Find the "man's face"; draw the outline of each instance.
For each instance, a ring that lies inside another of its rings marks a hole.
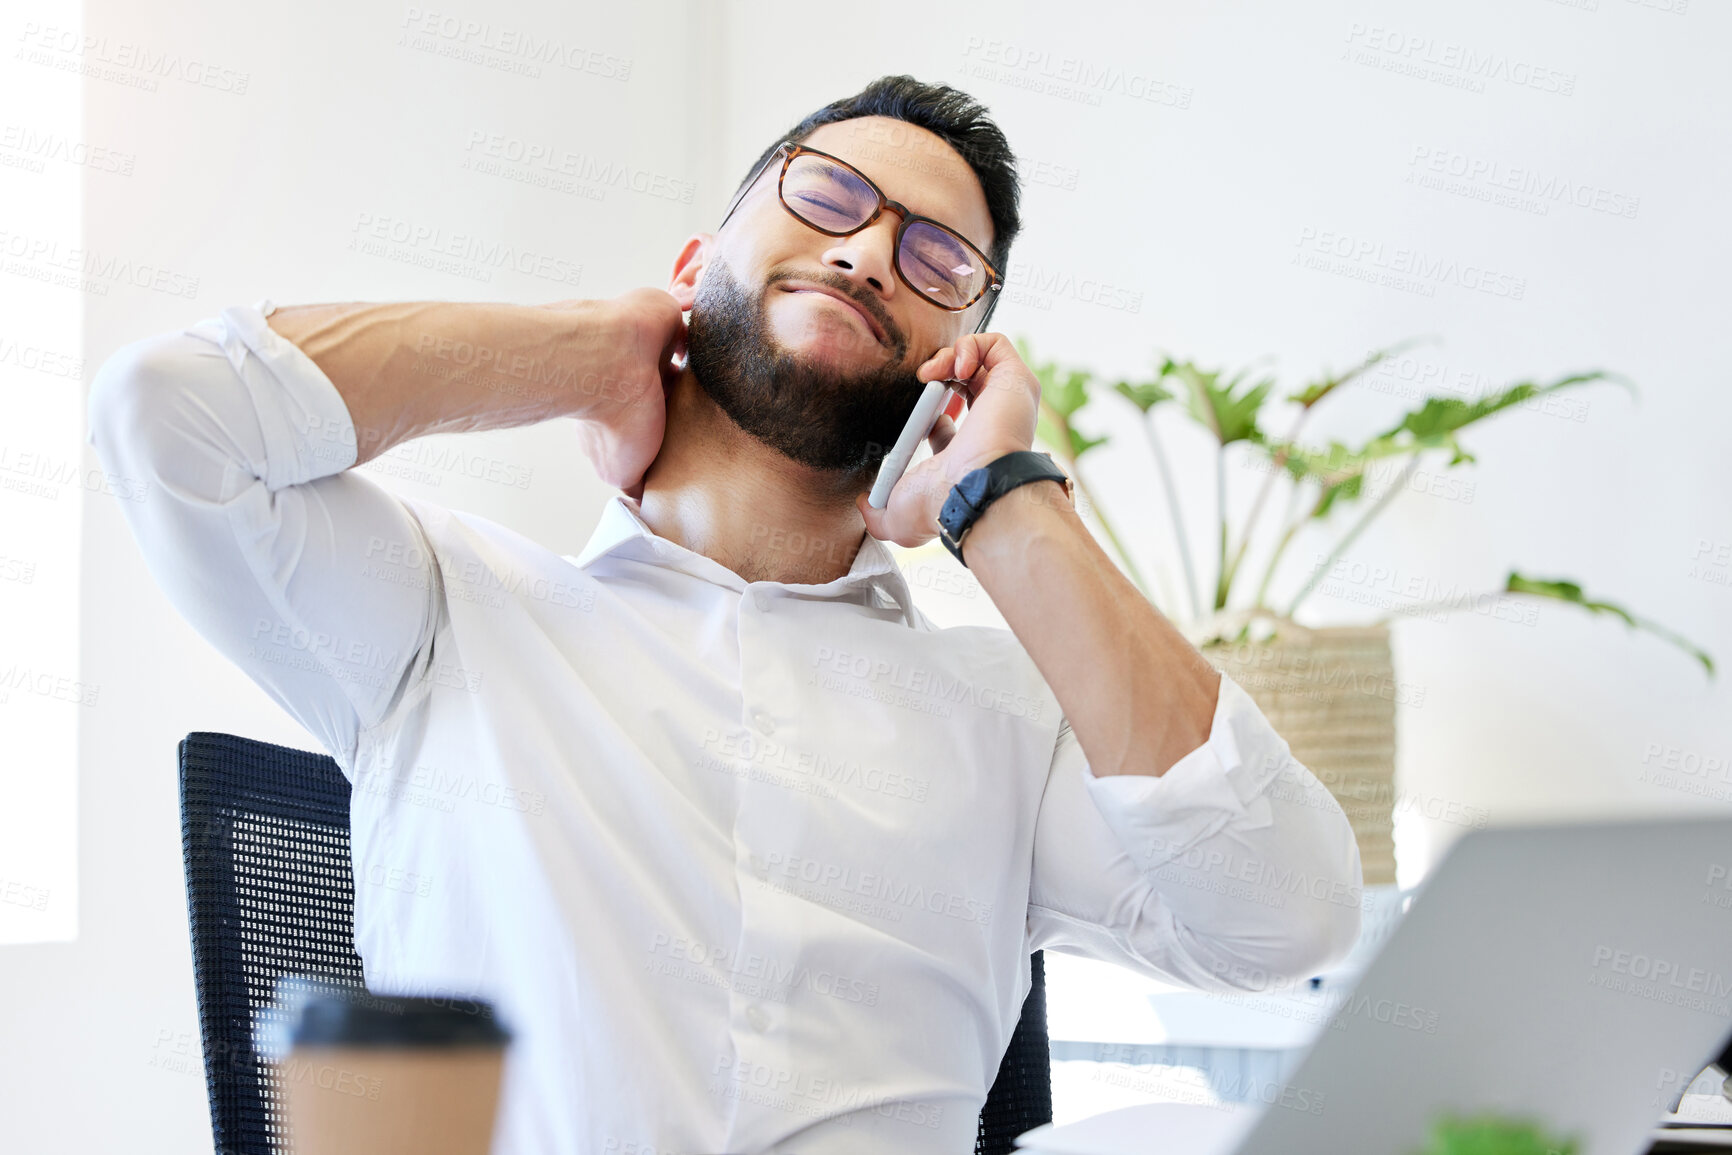
[[[868,480],[901,431],[923,387],[914,369],[976,325],[986,298],[960,313],[940,309],[917,295],[897,277],[893,262],[900,217],[888,209],[873,223],[850,237],[828,237],[794,218],[776,198],[779,159],[768,164],[724,228],[699,254],[688,341],[688,366],[703,389],[742,429],[804,466]],[[992,242],[989,212],[980,185],[964,159],[936,135],[900,120],[870,116],[823,126],[802,142],[847,161],[912,211],[949,224],[983,250]]]

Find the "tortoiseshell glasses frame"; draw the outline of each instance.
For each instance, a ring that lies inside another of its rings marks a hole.
[[[840,157],[786,140],[770,153],[734,199],[718,230],[725,225],[746,195],[755,187],[763,173],[777,157],[783,158],[777,181],[777,196],[783,208],[803,224],[823,234],[836,237],[850,236],[872,225],[887,210],[895,212],[902,219],[896,233],[893,264],[898,278],[915,294],[936,307],[954,312],[966,311],[988,292],[998,293],[1002,288],[1002,279],[981,250],[955,229],[935,219],[911,212],[906,206],[887,197],[873,181]],[[798,211],[788,202],[785,191],[787,174],[798,157],[818,157],[858,180],[877,200],[871,212],[852,226],[840,229],[826,227]],[[946,304],[913,282],[903,268],[904,241],[911,227],[919,224],[935,229],[964,247],[985,275],[980,286],[962,304]]]

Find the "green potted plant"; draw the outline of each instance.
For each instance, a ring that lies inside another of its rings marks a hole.
[[[1387,430],[1356,445],[1333,439],[1314,445],[1302,440],[1320,407],[1406,344],[1379,350],[1345,373],[1323,375],[1282,396],[1273,376],[1208,369],[1163,355],[1147,379],[1114,381],[1105,393],[1123,406],[1146,442],[1160,494],[1125,500],[1127,508],[1161,502],[1167,510],[1184,598],[1172,592],[1166,570],[1157,573],[1158,595],[1141,573],[1106,509],[1088,488],[1089,455],[1110,440],[1078,426],[1099,391],[1094,373],[1035,360],[1025,339],[1016,347],[1043,385],[1037,439],[1063,464],[1128,578],[1209,657],[1252,695],[1300,760],[1336,794],[1357,833],[1367,886],[1394,884],[1394,710],[1424,693],[1395,678],[1389,640],[1390,618],[1402,614],[1445,614],[1491,598],[1547,600],[1614,617],[1665,638],[1715,673],[1711,656],[1676,634],[1609,602],[1588,597],[1576,581],[1509,571],[1500,587],[1482,594],[1401,606],[1367,625],[1306,627],[1295,616],[1350,546],[1406,486],[1424,459],[1451,471],[1475,460],[1459,440],[1464,430],[1548,394],[1601,382],[1632,386],[1617,375],[1597,370],[1569,374],[1546,383],[1520,381],[1476,397],[1429,396]],[[1166,406],[1178,406],[1214,449],[1212,557],[1194,558],[1170,461],[1153,417]],[[1228,456],[1239,456],[1263,473],[1241,525],[1230,525]],[[1308,572],[1294,572],[1291,547],[1302,534],[1336,530],[1334,544]],[[1274,534],[1254,584],[1245,563],[1258,531]],[[1281,488],[1287,505],[1277,524],[1262,519]],[[1378,468],[1394,475],[1381,491],[1373,483]],[[1268,431],[1284,415],[1284,435]],[[1279,602],[1274,593],[1283,586],[1293,591]]]
[[[1413,1151],[1410,1155],[1576,1155],[1580,1147],[1575,1137],[1559,1138],[1549,1135],[1535,1119],[1505,1117],[1492,1112],[1474,1116],[1443,1115],[1434,1121],[1424,1147]]]

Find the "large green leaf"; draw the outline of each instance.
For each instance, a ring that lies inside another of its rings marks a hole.
[[[1056,362],[1036,360],[1024,339],[1019,338],[1014,342],[1022,359],[1040,383],[1042,401],[1067,418],[1085,405],[1088,400],[1088,389],[1093,376],[1086,371],[1075,370],[1065,373]]]
[[[1281,441],[1260,443],[1272,460],[1298,480],[1313,480],[1326,487],[1337,485],[1349,480],[1361,478],[1374,461],[1404,453],[1405,449],[1394,445],[1374,443],[1365,449],[1356,450],[1338,441],[1331,440],[1325,448],[1317,449],[1309,448],[1298,443]]]
[[[1309,514],[1310,518],[1321,520],[1327,517],[1338,502],[1345,504],[1359,499],[1363,494],[1366,471],[1375,460],[1394,455],[1401,451],[1389,446],[1374,446],[1372,453],[1354,449],[1333,439],[1324,449],[1311,449],[1292,442],[1261,443],[1274,464],[1284,469],[1297,481],[1311,480],[1320,486],[1319,495]]]
[[[1143,382],[1133,382],[1121,380],[1114,383],[1113,389],[1136,405],[1146,415],[1154,405],[1174,399],[1174,394],[1163,386],[1158,380]]]
[[[1108,436],[1089,437],[1072,427],[1071,417],[1088,403],[1092,374],[1082,370],[1063,371],[1055,362],[1034,360],[1029,345],[1019,337],[1015,343],[1021,357],[1040,382],[1041,390],[1036,433],[1037,438],[1071,463],[1091,449],[1108,441]]]
[[[1170,372],[1186,387],[1187,410],[1192,417],[1207,428],[1223,446],[1242,440],[1261,440],[1263,436],[1257,422],[1258,412],[1275,383],[1273,378],[1264,378],[1241,389],[1249,370],[1243,370],[1222,384],[1220,371],[1205,371],[1188,361],[1175,364]]]
[[[1063,376],[1050,391],[1043,381],[1042,398],[1067,419],[1087,404],[1089,397],[1089,386],[1092,381],[1091,375],[1082,371],[1070,371]]]
[[[1324,487],[1310,516],[1320,520],[1327,517],[1337,500],[1343,498],[1349,501],[1356,500],[1362,495],[1363,485],[1363,474],[1357,474],[1346,480]]]
[[[1289,395],[1287,400],[1298,403],[1304,408],[1309,409],[1331,393],[1355,379],[1383,360],[1425,339],[1411,338],[1383,349],[1373,351],[1363,362],[1339,376],[1326,375],[1318,381],[1308,384],[1296,393]]]
[[[1108,436],[1090,437],[1082,434],[1072,426],[1070,433],[1073,450],[1073,458],[1080,458],[1084,452],[1105,443],[1109,440]]]
[[[1068,458],[1071,451],[1068,429],[1062,431],[1049,416],[1049,407],[1042,402],[1037,413],[1036,440],[1064,458]]]
[[[1398,424],[1356,449],[1334,440],[1321,450],[1286,441],[1260,441],[1272,461],[1299,481],[1311,480],[1324,489],[1312,516],[1324,517],[1339,500],[1353,500],[1363,495],[1363,485],[1346,486],[1347,481],[1360,481],[1374,462],[1443,448],[1451,451],[1450,466],[1476,460],[1455,438],[1461,429],[1541,394],[1598,380],[1612,381],[1630,387],[1627,381],[1606,372],[1574,373],[1542,386],[1524,381],[1471,401],[1452,397],[1429,397],[1418,409],[1405,415]]]
[[[1077,430],[1064,414],[1049,405],[1043,397],[1037,416],[1036,434],[1038,439],[1060,453],[1062,457],[1073,462],[1089,450],[1108,441],[1108,436],[1089,437]]]
[[[1574,582],[1560,579],[1532,579],[1512,570],[1508,577],[1504,592],[1549,598],[1578,606],[1592,613],[1613,615],[1621,619],[1630,627],[1650,632],[1679,647],[1700,662],[1711,677],[1717,673],[1710,654],[1680,636],[1652,622],[1638,618],[1623,608],[1608,602],[1592,600],[1586,597],[1580,585]]]
[[[1450,397],[1430,397],[1416,410],[1405,415],[1396,426],[1373,440],[1372,445],[1384,442],[1414,450],[1449,448],[1452,452],[1451,465],[1474,460],[1457,442],[1456,434],[1469,425],[1535,397],[1561,389],[1596,381],[1611,381],[1635,390],[1627,380],[1604,371],[1594,370],[1569,375],[1544,385],[1525,381],[1472,400]]]

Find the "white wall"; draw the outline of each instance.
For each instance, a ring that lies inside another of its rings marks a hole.
[[[114,160],[85,148],[80,138],[80,78],[39,68],[0,68],[0,165],[0,407],[0,748],[7,754],[0,771],[0,944],[71,941],[77,934],[77,764],[80,715],[100,704],[100,688],[82,683],[78,664],[81,508],[88,489],[104,491],[102,471],[86,470],[82,445],[84,398],[82,352],[83,297],[64,262],[76,258],[85,168]],[[37,9],[43,21],[78,27],[80,6],[72,0],[53,0]],[[26,107],[34,111],[27,123],[9,113]]]
[[[182,57],[152,92],[108,79],[86,78],[85,139],[135,155],[132,174],[87,173],[84,246],[170,271],[191,297],[120,284],[86,294],[86,378],[122,342],[191,323],[232,303],[415,299],[544,301],[614,295],[638,284],[664,284],[679,240],[711,216],[706,156],[709,71],[691,64],[686,4],[473,6],[459,15],[578,44],[603,55],[589,72],[546,65],[535,78],[399,44],[406,5],[330,4],[278,8],[201,3],[135,5],[95,0],[85,10],[86,34],[106,38],[111,59],[127,45]],[[114,501],[90,495],[85,518],[82,676],[103,689],[81,732],[80,935],[74,943],[0,948],[0,984],[9,994],[0,1049],[0,1148],[18,1152],[191,1151],[211,1149],[185,912],[176,790],[176,742],[190,730],[230,731],[310,749],[316,743],[185,624],[156,589]],[[387,485],[494,517],[570,553],[581,548],[605,498],[564,425],[440,440],[511,480],[493,484],[408,454],[367,467]],[[388,246],[393,259],[349,248],[362,213],[499,242],[583,267],[578,285],[497,269],[488,282],[404,262],[430,245]],[[472,133],[505,135],[628,172],[628,184],[563,192],[465,168]],[[208,87],[183,80],[191,60],[232,71]],[[145,70],[116,66],[115,76],[136,81]]]
[[[1033,339],[1037,353],[1115,373],[1139,372],[1158,349],[1234,365],[1270,353],[1288,382],[1411,334],[1441,334],[1432,362],[1500,380],[1604,365],[1640,383],[1639,404],[1610,388],[1591,390],[1584,422],[1517,411],[1473,434],[1472,502],[1406,495],[1351,556],[1441,584],[1496,584],[1509,567],[1580,578],[1593,591],[1659,618],[1732,661],[1732,565],[1691,571],[1695,552],[1732,544],[1723,431],[1732,412],[1710,336],[1727,315],[1724,132],[1732,86],[1724,71],[1725,10],[1679,0],[1415,4],[1242,2],[1086,5],[873,6],[859,25],[814,24],[808,7],[742,0],[711,4],[444,5],[453,16],[571,40],[630,65],[629,80],[547,66],[535,78],[400,42],[407,5],[242,6],[91,1],[84,23],[111,59],[128,45],[183,57],[183,68],[140,90],[136,63],[84,80],[87,140],[136,154],[132,175],[86,172],[85,245],[198,281],[190,297],[121,284],[84,295],[86,375],[117,345],[266,295],[280,302],[432,298],[543,301],[663,284],[680,241],[713,222],[749,160],[797,116],[890,71],[960,84],[989,103],[1021,155],[1069,186],[1030,184],[1013,281],[1065,273],[1142,294],[1135,312],[1066,297],[1001,305],[994,327]],[[76,943],[0,948],[0,981],[11,993],[0,1054],[0,1117],[9,1151],[199,1150],[209,1143],[186,932],[175,795],[174,743],[189,730],[226,730],[305,747],[313,742],[175,616],[153,585],[112,500],[86,501],[80,677],[103,688],[80,731],[80,933]],[[1728,692],[1660,642],[1550,607],[1529,627],[1469,615],[1396,627],[1399,674],[1426,689],[1423,707],[1400,714],[1404,788],[1487,808],[1496,820],[1695,809],[1701,797],[1639,779],[1651,744],[1726,759]],[[569,553],[581,547],[605,496],[561,427],[458,438],[464,449],[533,473],[521,490],[388,459],[369,469],[389,484],[493,517]],[[1541,216],[1407,183],[1416,148],[1451,151],[1641,198],[1633,220],[1559,204]],[[1294,265],[1300,237],[1326,232],[1491,267],[1523,279],[1519,301],[1441,284],[1429,298]],[[577,287],[504,271],[487,282],[348,247],[362,213],[518,245],[584,266]],[[463,167],[473,133],[539,142],[695,185],[691,203],[611,188],[600,201]],[[1568,96],[1497,81],[1473,91],[1345,60],[1356,26],[1378,26],[1574,79]],[[1166,527],[1145,496],[1151,477],[1121,410],[1104,402],[1081,423],[1123,441],[1087,461],[1090,481],[1149,569],[1165,563]],[[1203,551],[1211,466],[1176,422],[1162,427],[1183,456],[1186,517]],[[1080,67],[1117,70],[1119,88],[1074,99],[1025,86],[1033,76]],[[1339,401],[1339,428],[1360,432],[1394,420],[1398,398],[1368,391]],[[1404,873],[1420,872],[1458,828],[1424,822],[1403,827]],[[933,613],[957,621],[988,613],[981,596],[932,595]],[[1359,620],[1362,605],[1318,598],[1309,621]],[[221,89],[186,80],[187,60],[215,65]],[[1027,69],[992,62],[1034,50],[1052,55]]]

